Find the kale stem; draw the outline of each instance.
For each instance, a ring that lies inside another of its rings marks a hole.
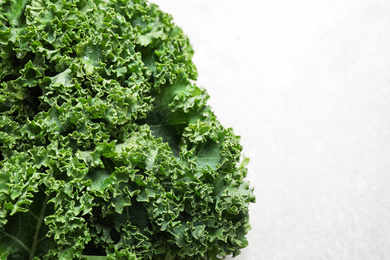
[[[40,212],[39,218],[37,220],[37,224],[33,239],[33,243],[31,247],[29,258],[31,260],[33,259],[36,251],[39,240],[38,239],[41,226],[44,219],[44,213],[45,215],[46,206],[49,198],[46,194],[46,197],[43,203],[42,208]]]

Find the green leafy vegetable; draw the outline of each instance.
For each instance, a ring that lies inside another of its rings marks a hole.
[[[247,160],[241,161],[242,148],[232,130],[222,127],[207,104],[208,94],[196,85],[197,71],[192,61],[193,49],[181,29],[173,25],[171,17],[144,0],[93,1],[79,0],[0,0],[0,259],[216,259],[230,254],[238,255],[247,242],[245,236],[250,227],[248,220],[248,205],[255,200],[249,184],[245,181]]]

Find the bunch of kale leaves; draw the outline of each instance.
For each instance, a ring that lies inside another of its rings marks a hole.
[[[239,139],[231,130],[223,127],[206,104],[208,94],[194,83],[198,74],[192,60],[193,50],[182,30],[172,24],[172,18],[144,0],[93,0],[0,0],[0,259],[215,259],[219,256],[236,255],[247,245],[246,234],[250,227],[248,221],[248,205],[255,200],[248,182],[243,180],[247,172],[245,158],[242,163]]]

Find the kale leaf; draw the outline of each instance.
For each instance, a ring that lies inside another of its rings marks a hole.
[[[160,11],[157,6],[144,0],[69,0],[0,0],[0,259],[215,259],[229,255],[238,255],[247,242],[245,236],[250,228],[248,206],[255,201],[253,190],[245,180],[247,159],[242,160],[239,138],[231,129],[222,126],[207,104],[208,96],[205,90],[196,85],[197,71],[192,61],[193,49],[183,31],[173,24],[171,16]]]

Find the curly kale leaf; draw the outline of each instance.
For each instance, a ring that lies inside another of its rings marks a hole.
[[[197,72],[192,60],[193,50],[188,39],[179,28],[174,25],[170,16],[160,11],[157,6],[143,0],[93,1],[18,0],[12,1],[0,1],[0,259],[88,259],[215,259],[229,255],[238,255],[247,242],[245,236],[250,228],[248,206],[255,201],[253,190],[245,179],[247,158],[242,163],[242,148],[232,130],[222,126],[207,104],[208,96],[205,90],[196,85]]]

